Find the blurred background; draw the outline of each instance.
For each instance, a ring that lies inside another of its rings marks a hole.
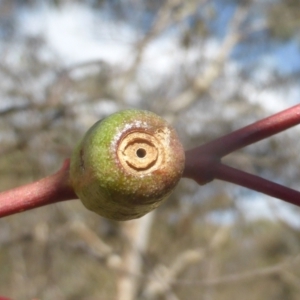
[[[177,130],[185,149],[189,149],[298,103],[300,98],[300,2],[296,0],[127,0],[120,1],[98,0],[0,0],[0,191],[39,179],[59,169],[64,159],[70,156],[73,148],[84,133],[95,121],[122,109],[135,108],[151,110],[167,119]],[[165,204],[143,219],[122,223],[106,220],[87,210],[76,200],[49,206],[0,219],[0,294],[16,299],[117,300],[153,299],[162,300],[220,300],[247,299],[297,300],[300,296],[300,209],[277,200],[218,180],[202,187],[184,178]],[[299,190],[300,157],[299,126],[286,132],[232,154],[225,158],[225,163]]]

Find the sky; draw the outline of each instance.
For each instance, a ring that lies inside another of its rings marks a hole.
[[[62,64],[66,67],[70,65],[100,59],[116,66],[125,66],[130,63],[132,47],[138,33],[136,29],[121,22],[112,21],[107,18],[83,5],[75,4],[62,6],[59,10],[44,4],[29,10],[23,9],[19,16],[19,27],[24,35],[31,36],[43,36],[52,51],[60,57]],[[152,41],[147,49],[143,62],[143,74],[154,74],[150,78],[146,76],[144,80],[148,80],[148,84],[158,82],[161,77],[173,71],[176,64],[187,58],[187,52],[179,49],[172,35],[166,35]],[[269,74],[267,66],[277,67],[284,74],[300,67],[300,57],[299,46],[294,40],[283,46],[275,49],[272,54],[261,58],[261,68],[257,68],[256,77],[259,82],[268,79]],[[250,82],[245,91],[250,96],[250,101],[259,103],[271,112],[278,111],[297,103],[300,95],[300,88],[291,90],[283,97],[275,91],[257,91]],[[220,47],[220,40],[212,38],[207,39],[202,50],[205,57],[213,57]],[[231,61],[226,70],[229,78],[235,78],[238,67],[237,62]],[[198,48],[188,50],[188,55],[191,62],[198,56]]]

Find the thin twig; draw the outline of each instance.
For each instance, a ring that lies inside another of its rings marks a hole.
[[[2,217],[34,208],[58,202],[77,198],[72,188],[69,184],[69,160],[66,160],[60,170],[56,173],[40,180],[23,186],[0,193],[0,217]]]
[[[300,124],[300,103],[288,109],[249,125],[217,139],[202,146],[186,151],[186,162],[183,177],[194,179],[198,184],[203,185],[215,179],[219,179],[237,184],[266,194],[293,204],[300,206],[300,192],[294,190],[262,178],[230,167],[225,165],[221,164],[221,158],[234,151],[269,137],[294,126]]]
[[[197,152],[202,154],[209,153],[220,158],[223,157],[232,152],[269,137],[283,131],[288,129],[296,125],[300,124],[300,103],[290,108],[266,118],[235,131],[227,135],[221,137],[213,141],[195,149],[191,150],[190,149],[191,153],[197,155]]]
[[[223,164],[219,164],[215,174],[215,178],[236,184],[265,194],[282,200],[300,207],[300,192],[284,186],[252,174],[247,173],[242,171]]]

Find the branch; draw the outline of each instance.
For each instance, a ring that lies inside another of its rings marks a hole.
[[[259,177],[230,167],[225,165],[221,164],[221,158],[234,151],[271,136],[294,126],[300,124],[300,103],[286,110],[242,128],[208,143],[188,151],[186,151],[186,162],[183,177],[194,179],[198,184],[202,185],[211,181],[215,178],[234,183],[266,194],[299,206],[300,206],[300,192],[291,189]]]
[[[33,183],[32,183],[13,189],[0,193],[0,217],[2,217],[27,210],[54,203],[67,200],[76,199],[77,197],[69,184],[69,160],[66,159],[61,169],[56,173]]]
[[[239,6],[236,10],[230,24],[229,29],[224,39],[220,45],[219,50],[216,55],[211,61],[204,71],[195,77],[188,88],[182,92],[179,96],[172,100],[172,106],[169,107],[169,111],[176,113],[186,108],[191,106],[192,103],[199,99],[200,95],[206,93],[214,82],[221,74],[224,68],[224,64],[226,60],[229,56],[241,37],[240,28],[240,24],[244,21],[248,14],[248,10],[243,6]]]
[[[127,242],[123,251],[122,258],[122,263],[120,266],[120,270],[123,270],[119,274],[117,282],[117,292],[116,299],[123,300],[129,300],[136,299],[140,280],[137,276],[132,276],[132,274],[142,274],[143,270],[143,255],[147,249],[150,236],[151,228],[153,224],[154,216],[154,212],[150,213],[152,214],[148,214],[142,218],[123,223],[122,226],[122,234],[126,236]]]
[[[270,181],[255,175],[250,174],[222,164],[220,164],[217,169],[215,174],[215,178],[236,184],[265,194],[285,201],[300,207],[300,192]]]
[[[17,112],[27,110],[33,107],[31,106],[33,105],[27,104],[23,105],[17,106],[13,106],[0,110],[0,116],[2,117],[6,115],[7,115]]]
[[[281,263],[276,265],[259,269],[256,269],[252,271],[247,271],[240,273],[234,274],[230,274],[217,278],[212,279],[196,280],[177,280],[172,283],[174,284],[184,286],[192,285],[203,286],[215,286],[232,284],[236,283],[241,284],[245,281],[246,282],[252,280],[260,280],[260,277],[266,277],[271,276],[275,274],[281,274],[286,267],[286,263]]]
[[[191,151],[194,156],[201,152],[201,154],[208,153],[221,158],[232,152],[264,139],[288,129],[296,125],[300,124],[300,103],[290,108],[266,118],[249,125],[217,139],[204,145],[192,150]]]

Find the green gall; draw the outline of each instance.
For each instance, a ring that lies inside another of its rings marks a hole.
[[[75,192],[86,208],[104,217],[116,220],[128,220],[141,217],[157,207],[169,196],[181,177],[184,166],[184,151],[175,131],[165,120],[151,112],[139,110],[125,110],[112,115],[103,120],[96,123],[91,127],[74,151],[71,158],[70,175],[71,184]]]

